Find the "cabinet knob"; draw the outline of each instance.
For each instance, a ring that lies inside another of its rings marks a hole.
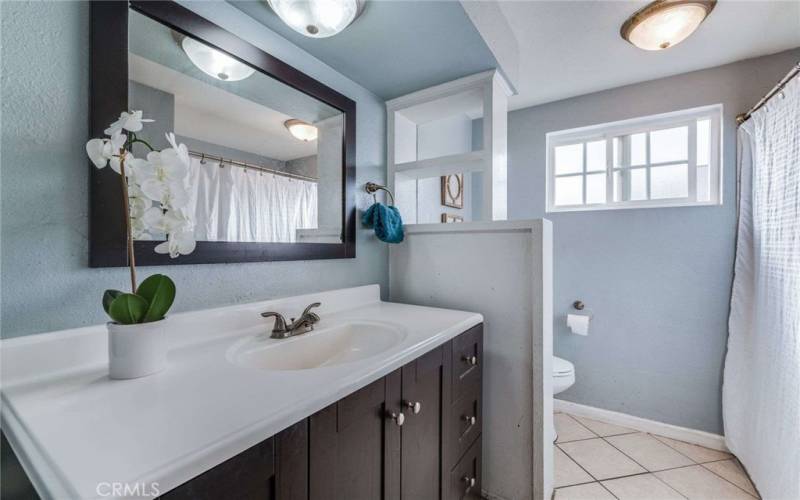
[[[419,414],[421,410],[422,406],[420,401],[414,402],[406,401],[405,404],[406,407],[410,408],[414,415],[415,414]]]
[[[476,478],[468,476],[463,476],[462,480],[466,485],[468,490],[476,485]]]
[[[405,419],[405,415],[401,412],[398,413],[392,412],[388,414],[389,417],[394,420],[397,426],[403,426]]]
[[[474,416],[469,416],[465,415],[461,418],[463,418],[463,420],[467,422],[471,425],[475,425],[476,421],[476,417]]]
[[[473,355],[474,356],[464,356],[463,355],[462,360],[468,364],[473,366],[477,365],[477,357]]]

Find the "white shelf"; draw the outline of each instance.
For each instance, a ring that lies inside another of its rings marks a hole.
[[[456,154],[422,160],[400,163],[395,165],[395,173],[400,174],[407,178],[426,178],[484,170],[484,151],[480,150],[467,153]]]

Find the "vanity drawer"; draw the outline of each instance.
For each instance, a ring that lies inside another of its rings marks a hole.
[[[480,324],[453,339],[452,347],[453,351],[452,364],[452,401],[456,402],[462,398],[470,388],[481,383],[481,369],[483,361],[483,345],[482,341],[483,325]]]
[[[463,457],[450,473],[448,489],[444,500],[462,500],[467,499],[476,500],[481,499],[482,471],[481,468],[481,439],[479,438],[469,449]]]
[[[449,437],[449,449],[453,451],[453,463],[458,461],[481,433],[482,426],[481,393],[479,384],[475,384],[462,398],[453,403],[449,412]]]

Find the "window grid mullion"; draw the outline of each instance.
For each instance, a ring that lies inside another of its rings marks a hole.
[[[583,172],[582,179],[582,204],[587,205],[587,146],[588,142],[583,142],[582,145],[583,160],[582,171]]]
[[[613,196],[613,141],[614,141],[613,137],[606,135],[606,198],[605,203],[610,204],[614,203]]]
[[[697,201],[697,120],[694,120],[688,124],[688,168],[687,172],[688,178],[688,198],[693,201]]]
[[[648,131],[645,136],[646,160],[646,199],[649,200],[651,199],[651,160],[650,135],[650,131]]]

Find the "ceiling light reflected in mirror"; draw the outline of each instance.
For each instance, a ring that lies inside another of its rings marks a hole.
[[[296,139],[307,142],[312,141],[317,139],[318,133],[317,127],[298,119],[290,119],[283,124]]]
[[[217,50],[188,37],[184,37],[181,43],[181,47],[192,62],[196,66],[205,73],[217,79],[230,82],[243,80],[253,75],[254,69]]]

